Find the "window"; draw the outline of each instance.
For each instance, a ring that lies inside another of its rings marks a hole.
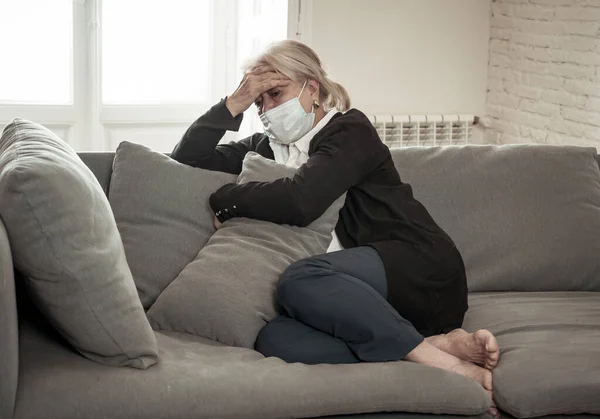
[[[102,102],[106,104],[173,103],[209,102],[210,98],[209,92],[210,80],[210,36],[211,24],[209,0],[179,0],[159,1],[135,0],[103,0],[101,22]],[[132,18],[136,22],[132,26]]]
[[[240,6],[238,22],[238,37],[237,41],[238,51],[236,65],[236,76],[238,80],[243,76],[242,69],[247,60],[259,54],[267,45],[276,40],[286,38],[288,27],[288,20],[281,17],[288,14],[288,2],[277,0],[264,0],[259,2],[245,1],[240,2]],[[254,106],[245,114],[239,135],[242,139],[262,129],[262,125]]]
[[[0,66],[0,128],[16,116],[38,121],[56,132],[77,150],[113,150],[124,140],[143,143],[159,151],[171,151],[189,124],[221,99],[235,90],[242,76],[241,67],[248,58],[255,55],[269,43],[288,37],[288,22],[298,23],[299,0],[0,0],[0,49],[8,64]],[[262,128],[252,107],[247,113],[240,133],[228,133],[225,140],[235,140]]]
[[[3,64],[0,68],[0,103],[73,104],[72,82],[73,78],[72,65],[73,23],[72,0],[1,0],[0,5],[0,49],[3,59]]]

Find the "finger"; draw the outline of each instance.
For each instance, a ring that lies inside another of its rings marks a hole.
[[[285,79],[281,80],[274,81],[272,82],[276,85],[273,87],[284,87],[290,85],[294,83],[290,80],[288,79]]]
[[[271,88],[278,86],[281,83],[288,84],[292,81],[290,79],[284,76],[272,76],[262,75],[256,79],[256,84],[261,90],[263,92]]]
[[[288,79],[269,79],[260,84],[262,91],[262,92],[266,92],[277,87],[284,87],[289,85],[292,84],[292,81]]]
[[[270,66],[266,65],[261,65],[255,68],[250,71],[251,74],[259,75],[264,73],[267,72],[271,72],[276,73],[274,69]]]
[[[245,84],[248,88],[254,91],[259,90],[259,87],[269,79],[272,78],[280,78],[274,73],[264,73],[260,75],[256,75],[249,73],[244,76],[241,84]]]
[[[269,72],[276,76],[278,74],[273,71],[273,69],[269,69],[269,67],[263,66],[261,66],[251,71],[247,71],[243,76],[241,81],[240,84],[244,83],[245,81],[249,81],[261,76]]]
[[[259,75],[257,75],[253,76],[254,80],[259,81],[257,82],[262,83],[266,80],[271,79],[290,79],[285,76],[278,73],[272,72],[266,72]]]

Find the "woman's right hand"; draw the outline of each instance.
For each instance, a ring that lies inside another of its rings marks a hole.
[[[238,87],[233,94],[227,97],[226,105],[233,117],[235,117],[249,108],[261,94],[273,88],[285,86],[291,83],[290,79],[283,75],[275,72],[270,66],[259,66],[244,75]]]

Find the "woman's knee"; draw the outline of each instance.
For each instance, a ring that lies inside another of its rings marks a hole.
[[[297,355],[295,352],[296,347],[295,343],[308,333],[308,327],[286,316],[278,316],[262,328],[257,337],[255,344],[255,350],[267,357],[273,356],[283,359],[287,362],[293,362]]]
[[[278,356],[279,351],[278,344],[281,340],[281,325],[277,318],[266,324],[260,331],[255,342],[255,349],[266,357],[271,356]]]
[[[315,257],[310,257],[293,263],[282,273],[277,284],[277,288],[276,299],[278,304],[284,306],[298,300],[303,300],[302,296],[307,292],[314,288],[313,280],[331,274],[332,267],[326,262]]]
[[[291,264],[281,275],[277,284],[277,289],[278,291],[303,285],[302,282],[307,279],[322,275],[324,271],[331,269],[331,267],[325,262],[315,257],[309,257],[311,258],[302,259]]]

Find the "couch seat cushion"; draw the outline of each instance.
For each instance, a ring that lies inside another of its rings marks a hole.
[[[465,414],[472,415],[485,412],[491,401],[477,382],[453,373],[407,362],[369,363],[342,365],[322,365],[288,364],[277,358],[266,358],[252,349],[227,346],[204,338],[171,332],[156,332],[161,362],[145,371],[107,367],[83,358],[40,328],[27,321],[22,324],[20,339],[20,374],[15,419],[93,419],[100,418],[123,419],[171,418],[184,419],[252,418],[275,419],[384,411],[399,411]]]
[[[466,316],[464,325],[467,330],[473,331],[480,328],[487,328],[497,336],[501,349],[500,363],[494,372],[494,396],[499,408],[519,418],[527,418],[555,414],[574,414],[583,413],[600,414],[600,293],[588,292],[554,292],[540,293],[515,292],[511,293],[478,293],[470,295],[470,308]]]

